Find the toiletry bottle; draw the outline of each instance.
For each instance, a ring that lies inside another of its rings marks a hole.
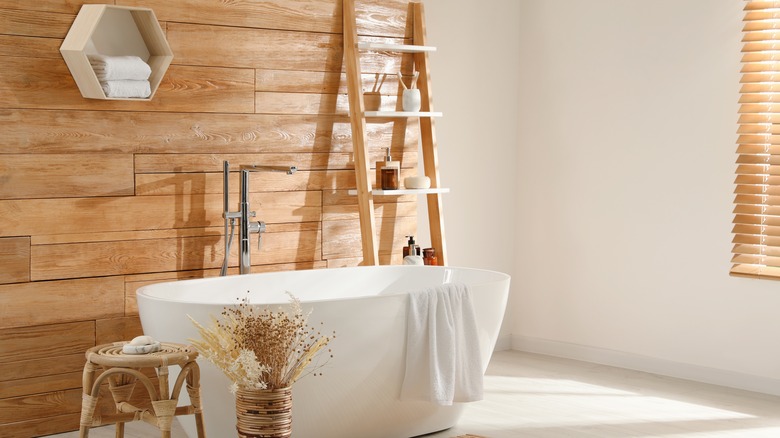
[[[437,257],[435,254],[435,249],[433,248],[426,248],[422,250],[423,256],[423,260],[425,265],[430,265],[434,266],[438,265],[438,262]]]
[[[403,257],[410,256],[421,256],[421,251],[419,245],[415,244],[414,236],[405,236],[409,239],[407,245],[403,249]]]
[[[387,156],[391,155],[389,153],[390,148],[384,148],[386,151],[386,157],[382,159],[382,160],[375,162],[376,172],[376,188],[382,188],[382,176],[381,172],[383,167],[384,167],[386,158]]]
[[[400,161],[393,161],[388,148],[384,164],[381,170],[381,188],[384,190],[398,190],[400,186]]]

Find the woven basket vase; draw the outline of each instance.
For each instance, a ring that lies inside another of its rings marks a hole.
[[[262,390],[258,389],[237,389],[236,396],[237,430],[239,438],[287,438],[292,436],[292,387]]]

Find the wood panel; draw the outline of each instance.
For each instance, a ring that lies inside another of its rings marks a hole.
[[[412,37],[411,28],[407,18],[409,14],[409,2],[406,0],[355,0],[357,33],[360,35],[371,35],[397,37]]]
[[[317,190],[354,187],[354,171],[348,169],[345,162],[343,170],[311,171],[299,171],[291,175],[287,175],[272,173],[253,173],[250,179],[250,186],[257,191],[317,191]],[[136,176],[141,191],[145,194],[171,193],[170,183],[175,180],[186,181],[193,181],[188,177],[168,174],[164,175],[156,174],[146,175],[140,174]],[[202,183],[199,187],[205,192],[214,192],[222,183],[222,176],[213,174],[202,174],[198,176]],[[235,173],[231,173],[230,180],[230,194],[238,196],[239,176]],[[300,162],[287,160],[278,164],[281,165]],[[162,163],[150,163],[156,167]],[[157,156],[148,156],[152,160]],[[173,156],[174,159],[183,157]]]
[[[129,341],[136,337],[143,334],[141,323],[136,311],[132,316],[125,316],[120,318],[100,319],[96,321],[96,345],[100,345],[110,343],[121,341]]]
[[[254,71],[249,69],[210,67],[170,66],[153,100],[149,102],[83,99],[64,62],[56,59],[12,57],[1,57],[0,62],[0,106],[16,108],[133,110],[142,111],[215,112],[250,113],[254,111]]]
[[[123,241],[41,245],[33,247],[31,277],[33,281],[90,276],[118,275],[151,272],[199,269],[218,266],[222,245],[220,236],[191,238]]]
[[[305,172],[307,176],[312,176],[312,170],[343,169],[349,169],[350,155],[346,153],[278,153],[248,154],[135,154],[135,166],[137,174],[156,173],[197,173],[201,172],[222,173],[224,160],[230,161],[231,185],[238,179],[238,172],[241,166],[248,165],[279,166],[288,166],[295,165],[300,173]],[[296,181],[301,176],[296,173],[292,175],[278,175],[281,181]],[[252,176],[263,177],[268,172],[256,172]]]
[[[0,399],[0,423],[8,423],[19,422],[80,412],[82,391],[81,388],[75,389],[4,399]]]
[[[116,0],[117,5],[148,7],[154,9],[158,19],[165,21],[179,21],[191,23],[246,27],[331,33],[342,33],[341,10],[341,0],[247,0],[239,2],[205,2],[198,0],[182,0],[175,2],[168,0]],[[374,35],[399,37],[408,36],[406,21],[409,3],[405,0],[363,0],[356,2],[359,18],[358,27],[360,35]]]
[[[63,40],[50,38],[17,36],[0,35],[0,56],[19,56],[21,53],[28,57],[51,58],[57,59],[61,57],[58,50]]]
[[[346,95],[334,94],[294,93],[262,92],[257,92],[255,96],[255,112],[266,114],[316,114],[320,113],[327,114],[347,115],[349,106]]]
[[[60,374],[0,382],[0,399],[23,396],[33,394],[39,394],[82,387],[82,370],[64,374]]]
[[[255,112],[265,114],[322,114],[345,115],[349,113],[349,103],[347,95],[341,94],[297,93],[263,92],[257,92]],[[383,96],[380,109],[388,111],[400,110],[396,96]]]
[[[300,93],[347,94],[346,82],[346,74],[333,72],[322,72],[258,69],[256,73],[255,86],[256,91],[275,92]],[[387,73],[362,74],[362,82],[363,90],[377,92],[387,96],[397,96],[399,92],[399,82],[394,74]]]
[[[126,241],[81,243],[33,246],[32,251],[32,268],[31,277],[34,281],[83,276],[100,276],[215,268],[221,266],[224,252],[224,243],[221,236],[201,237],[162,239],[143,241]],[[253,264],[273,264],[293,262],[321,260],[320,233],[317,229],[297,231],[276,232],[268,231],[263,234],[262,252],[253,243],[252,256]],[[233,253],[231,259],[236,258]]]
[[[113,0],[38,0],[34,1],[26,0],[0,0],[0,8],[9,9],[17,9],[22,10],[70,13],[74,15],[80,10],[82,4],[114,4]]]
[[[51,375],[64,374],[82,371],[85,361],[85,356],[83,350],[82,352],[55,357],[50,357],[21,361],[0,363],[0,381],[6,381],[31,378]]]
[[[229,68],[181,66],[172,65],[168,70],[160,85],[154,98],[155,108],[161,111],[233,113],[252,113],[254,108],[254,97],[250,91],[254,89],[254,71],[249,69]]]
[[[46,358],[54,358],[79,353],[83,354],[87,349],[95,345],[95,321],[90,321],[80,322],[4,329],[0,329],[0,363],[13,362]]]
[[[117,5],[146,7],[154,9],[159,20],[216,25],[326,33],[340,33],[339,19],[341,12],[341,0],[261,0],[223,1],[179,0],[175,2],[168,0],[116,0]]]
[[[60,415],[46,416],[40,416],[30,420],[9,422],[4,424],[0,421],[0,436],[7,438],[25,438],[42,436],[79,429],[80,411],[72,413]],[[23,398],[18,400],[25,403],[27,400]]]
[[[134,191],[133,156],[129,154],[85,154],[81,155],[57,154],[15,154],[13,155],[4,155],[0,164],[0,173],[3,177],[0,181],[0,199],[48,198],[69,197],[112,196],[133,195]]]
[[[362,256],[361,236],[358,220],[344,220],[340,221],[323,221],[323,232],[322,257],[327,260],[334,258],[353,258]],[[399,217],[395,219],[376,217],[376,230],[379,253],[390,256],[394,254],[402,254],[402,248],[406,242],[405,235],[416,235],[416,217]]]
[[[337,72],[324,72],[285,70],[262,69],[256,69],[255,91],[301,93],[325,93],[329,94],[346,93],[346,77],[343,73]]]
[[[109,242],[125,240],[146,240],[174,238],[214,236],[221,236],[221,229],[217,227],[208,227],[206,228],[188,228],[176,229],[152,230],[123,231],[99,233],[85,232],[79,233],[33,236],[32,241],[32,245],[43,245],[92,242]]]
[[[108,111],[80,111],[18,110],[0,109],[0,128],[4,142],[1,153],[84,153],[94,152],[109,153],[195,153],[232,154],[283,153],[325,153],[352,152],[351,133],[348,119],[343,117],[292,115],[198,114],[160,113]],[[417,123],[410,123],[399,132],[398,127],[385,122],[378,121],[367,125],[370,147],[377,149],[390,145],[394,148],[417,149]],[[214,170],[221,171],[219,164]]]
[[[176,55],[173,63],[200,66],[216,66],[289,70],[320,71],[341,72],[342,42],[341,34],[332,34],[256,29],[241,27],[222,27],[175,23],[169,23],[167,29],[167,37],[172,50]],[[210,44],[202,44],[206,40]]]
[[[38,11],[32,11],[17,9],[0,9],[0,34],[13,35],[45,37],[52,38],[64,38],[68,31],[76,15]]]
[[[374,203],[375,217],[385,217],[391,219],[397,217],[415,217],[417,210],[417,202],[402,202],[400,203]],[[351,204],[349,205],[336,205],[323,207],[323,221],[329,221],[350,220],[359,219],[359,213],[357,204]]]
[[[286,31],[279,31],[241,27],[221,27],[176,23],[170,22],[167,26],[167,38],[172,50],[177,55],[173,62],[177,64],[199,66],[207,66],[324,72],[342,72],[343,44],[341,34],[332,34]],[[410,75],[412,67],[411,57],[392,52],[368,52],[361,58],[365,66],[363,71],[367,73],[384,73],[395,74],[398,70]],[[403,39],[366,37],[365,41],[401,44],[409,42]],[[209,45],[201,43],[209,40]]]
[[[350,258],[335,258],[327,260],[327,268],[330,269],[335,268],[352,267],[363,266],[363,257],[352,257]],[[403,262],[403,258],[402,254],[379,254],[379,261],[380,265],[401,265]]]
[[[15,238],[4,238],[0,239],[0,265],[2,268],[0,271],[0,284],[7,283],[16,283],[29,281],[30,277],[30,237],[17,237]]]
[[[75,321],[80,321],[122,315],[124,288],[124,280],[120,277],[108,277],[106,278],[90,278],[68,281],[55,281],[39,283],[28,283],[9,285],[0,285],[0,307],[4,310],[0,316],[0,328],[19,327],[27,325],[39,325]],[[75,254],[61,254],[62,258],[72,258]],[[50,309],[57,309],[53,313]]]
[[[51,220],[40,211],[57,211],[57,230],[59,234],[79,234],[85,232],[85,224],[89,224],[89,233],[122,232],[137,230],[164,230],[181,228],[183,234],[188,235],[187,229],[222,225],[222,195],[214,193],[184,198],[178,195],[133,197],[103,198],[35,199],[0,201],[0,234],[11,235],[33,235],[33,242],[41,235],[47,235],[51,230]],[[321,196],[319,192],[273,192],[252,194],[250,198],[265,221],[269,223],[319,221],[321,213]],[[100,221],[93,220],[96,211],[100,212]]]
[[[135,154],[135,170],[136,174],[155,173],[196,173],[200,172],[221,173],[223,169],[223,161],[230,161],[231,178],[236,176],[241,165],[262,165],[283,166],[296,165],[299,172],[316,171],[305,174],[310,178],[320,178],[325,170],[337,172],[341,170],[353,170],[352,154],[334,152],[327,154],[277,154],[273,153],[263,154]],[[417,149],[408,149],[404,144],[403,148],[391,148],[391,154],[401,160],[404,168],[416,167],[417,161]],[[383,160],[384,151],[376,150],[369,156],[374,162]],[[296,180],[296,173],[289,178],[281,178],[286,181]],[[252,176],[263,176],[265,172],[259,172]]]
[[[251,174],[249,182],[250,186],[250,193],[259,191],[270,192],[320,190],[324,188],[347,188],[354,187],[354,171],[350,178],[348,169],[339,170],[310,172],[297,172],[291,175],[276,173],[263,173],[259,172]],[[183,174],[140,174],[136,177],[138,186],[137,190],[139,195],[168,195],[182,193],[183,188],[193,187],[192,194],[213,193],[222,193],[223,179],[222,174]],[[231,173],[230,180],[230,193],[235,194],[237,203],[240,175]],[[286,161],[287,165],[296,161]],[[217,211],[221,214],[221,208],[217,207]],[[282,195],[273,195],[280,198]]]

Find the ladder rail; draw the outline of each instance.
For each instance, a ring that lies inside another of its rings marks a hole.
[[[424,117],[420,119],[421,145],[425,175],[431,179],[431,188],[441,188],[439,169],[437,143],[435,131],[434,119],[430,117]],[[436,248],[440,265],[447,266],[447,252],[444,225],[442,198],[441,193],[427,194],[428,220],[432,247]],[[415,67],[419,73],[418,85],[421,95],[422,106],[421,111],[434,112],[433,104],[428,52],[415,53]],[[413,44],[423,46],[427,45],[427,33],[424,16],[424,7],[422,3],[412,3],[413,19]]]
[[[357,31],[354,0],[343,0],[343,16],[344,54],[347,73],[347,83],[356,177],[358,205],[360,221],[363,261],[363,265],[379,265],[378,250],[376,242],[374,205],[371,182],[367,172],[370,168],[367,144],[365,113],[365,107],[362,96],[362,75],[359,55],[357,49]]]

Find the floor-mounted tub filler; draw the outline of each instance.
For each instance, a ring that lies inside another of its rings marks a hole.
[[[301,300],[304,313],[312,310],[309,322],[322,325],[329,332],[334,329],[337,337],[329,344],[334,356],[321,370],[322,376],[307,376],[293,385],[293,436],[325,438],[407,438],[446,429],[456,424],[464,406],[461,402],[447,406],[421,401],[400,401],[400,395],[406,367],[406,334],[409,293],[448,283],[463,283],[470,289],[476,322],[483,373],[487,366],[497,339],[507,301],[510,277],[502,273],[477,269],[423,266],[380,266],[280,272],[209,278],[154,284],[138,290],[138,307],[145,334],[164,341],[185,343],[200,336],[187,315],[206,325],[212,316],[219,316],[223,308],[247,296],[252,304],[275,306],[289,304],[288,291]],[[235,404],[228,379],[209,362],[199,359],[205,422],[208,436],[232,436],[235,432]],[[194,437],[194,426],[186,423],[189,418],[181,417],[189,436]]]

